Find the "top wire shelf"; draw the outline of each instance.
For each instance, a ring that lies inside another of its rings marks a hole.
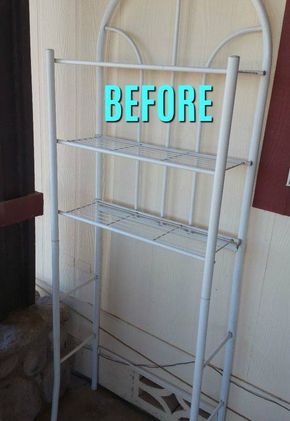
[[[101,153],[116,156],[147,162],[164,166],[176,168],[213,175],[215,171],[216,161],[216,155],[199,153],[188,150],[169,148],[141,142],[138,142],[126,139],[103,135],[90,138],[71,140],[58,140],[58,143],[73,147],[90,150]],[[242,159],[232,158],[228,158],[226,166],[226,171],[242,165],[250,165],[250,162]]]

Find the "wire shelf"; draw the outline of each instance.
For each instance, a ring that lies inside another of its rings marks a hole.
[[[95,201],[94,203],[69,211],[60,211],[61,215],[77,220],[111,231],[152,244],[189,256],[204,260],[205,256],[207,240],[207,231],[203,229],[183,224],[114,204],[101,201]],[[216,249],[217,252],[224,248],[230,248],[236,251],[241,242],[236,238],[220,235],[219,234]]]
[[[74,147],[90,150],[107,154],[161,165],[188,170],[195,172],[210,174],[214,174],[216,163],[216,155],[198,153],[188,150],[168,148],[130,140],[102,135],[96,137],[72,140],[58,140],[58,143]],[[241,165],[250,165],[250,162],[242,159],[228,158],[226,168],[228,170]]]

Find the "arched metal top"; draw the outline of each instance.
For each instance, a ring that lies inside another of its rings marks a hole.
[[[174,72],[179,71],[194,71],[194,69],[177,64],[178,39],[180,22],[180,11],[182,0],[176,0],[176,15],[172,51],[172,63],[165,65],[142,64],[141,54],[136,44],[130,36],[122,29],[108,26],[116,8],[120,4],[121,0],[109,0],[101,22],[97,43],[96,60],[104,67],[114,67],[141,70],[141,82],[144,70],[165,70]],[[239,70],[240,73],[251,73],[263,76],[260,83],[260,89],[258,97],[250,146],[249,157],[249,161],[256,163],[257,159],[260,139],[269,83],[272,58],[272,44],[269,20],[262,0],[250,0],[258,15],[259,25],[257,26],[238,29],[220,41],[209,56],[207,61],[204,67],[199,69],[200,73],[204,73],[203,81],[205,82],[207,73],[226,73],[221,69],[213,69],[212,66],[213,61],[222,48],[234,39],[249,34],[261,32],[263,44],[262,53],[262,68],[258,71],[249,71]],[[111,30],[119,34],[129,43],[133,49],[137,58],[137,64],[129,64],[104,62],[104,54],[105,36],[106,32]],[[189,214],[189,224],[193,223],[193,217],[195,198],[195,190],[196,178],[194,178],[191,199],[191,208]],[[199,153],[201,143],[202,129],[201,124],[197,124],[196,131],[195,151]],[[165,171],[161,208],[161,216],[164,215],[166,204],[166,194],[167,174]],[[167,126],[166,147],[170,146],[171,132],[169,123]],[[138,197],[139,169],[138,172],[136,186],[136,195],[135,204],[138,203]],[[97,133],[101,133],[102,129],[100,125],[100,117],[97,122]],[[140,143],[141,135],[141,125],[139,122],[138,141]],[[102,78],[99,73],[97,80],[100,88]],[[101,110],[101,99],[99,95],[98,102],[98,109]],[[172,82],[174,82],[174,73],[172,76]],[[98,72],[103,72],[99,68]],[[251,183],[251,188],[253,187],[253,183]]]
[[[256,11],[259,20],[260,26],[251,28],[245,28],[237,31],[230,35],[219,44],[208,59],[208,66],[212,59],[220,50],[224,46],[234,38],[244,34],[261,31],[263,38],[263,49],[262,68],[268,77],[271,69],[272,55],[272,44],[271,31],[268,16],[262,0],[250,0]],[[97,61],[103,61],[104,46],[106,26],[108,25],[113,15],[116,8],[120,4],[121,0],[110,0],[106,8],[100,25],[99,34],[97,42]],[[133,40],[123,30],[119,30],[127,39],[132,44],[134,44]],[[114,28],[117,32],[119,28]],[[175,44],[175,49],[176,48],[176,41]]]

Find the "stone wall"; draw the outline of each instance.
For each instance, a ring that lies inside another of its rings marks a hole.
[[[0,421],[32,421],[42,410],[44,406],[51,403],[52,395],[53,372],[52,359],[52,320],[51,301],[50,297],[42,297],[36,296],[36,304],[26,309],[11,313],[6,320],[0,323]],[[72,343],[66,332],[65,324],[69,317],[68,307],[61,305],[61,351],[64,355],[71,349]],[[71,360],[67,360],[62,364],[61,379],[61,395],[64,393],[69,382],[71,367]]]

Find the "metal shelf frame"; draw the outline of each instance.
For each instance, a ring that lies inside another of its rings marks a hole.
[[[53,49],[46,51],[49,150],[50,154],[50,192],[52,271],[54,376],[51,421],[57,421],[60,381],[60,364],[90,342],[92,346],[92,389],[97,389],[98,377],[99,336],[102,230],[105,229],[202,260],[204,266],[200,302],[190,415],[190,421],[198,421],[201,398],[203,370],[221,349],[225,348],[224,363],[219,402],[208,419],[225,421],[235,344],[241,281],[247,238],[248,225],[266,103],[268,91],[272,57],[272,46],[270,25],[262,0],[251,0],[260,22],[259,26],[241,29],[229,35],[217,45],[204,67],[184,66],[177,64],[177,58],[182,0],[176,0],[176,16],[171,61],[168,65],[144,64],[140,51],[132,38],[124,30],[108,25],[120,0],[108,0],[100,26],[96,51],[96,61],[85,61],[55,58]],[[140,71],[140,85],[144,84],[144,72],[150,70],[171,72],[173,85],[176,72],[202,73],[204,83],[208,74],[217,74],[225,78],[224,96],[216,156],[201,154],[202,125],[197,123],[196,143],[193,151],[171,148],[171,124],[167,124],[165,147],[161,147],[142,142],[142,124],[138,125],[136,141],[105,136],[103,129],[103,98],[104,68],[115,68]],[[96,247],[95,258],[95,277],[82,285],[94,282],[93,333],[66,356],[60,356],[60,313],[59,214],[95,226]],[[55,65],[69,65],[92,66],[96,68],[96,111],[96,136],[89,139],[63,140],[57,139],[55,87]],[[60,211],[58,204],[58,186],[57,143],[90,150],[96,152],[96,199],[93,203],[68,211]],[[224,248],[233,248],[236,252],[231,288],[227,332],[216,348],[206,357],[206,345],[211,294],[216,252]],[[237,82],[245,74],[260,78],[260,82],[248,158],[244,159],[229,158],[228,153]],[[136,160],[135,198],[134,209],[103,201],[102,192],[103,179],[102,158],[104,154]],[[226,171],[240,165],[246,165],[246,174],[238,235],[228,236],[218,234],[225,175]],[[191,206],[187,224],[165,219],[168,177],[168,167],[184,169],[192,172]],[[240,70],[238,56],[229,56],[226,68],[212,68],[212,61],[225,45],[235,38],[259,32],[263,38],[262,68],[258,70]],[[139,206],[139,189],[140,165],[142,161],[164,166],[160,216],[150,215],[142,211]],[[213,185],[208,228],[204,229],[192,226],[198,172],[213,175]],[[137,63],[115,63],[104,61],[104,48],[107,32],[115,32],[124,38],[135,52]]]
[[[104,154],[126,158],[156,164],[173,168],[188,170],[199,173],[214,175],[216,162],[216,156],[212,154],[207,154],[197,153],[192,151],[174,148],[162,147],[156,145],[103,135],[90,138],[71,140],[58,140],[59,143],[67,146],[90,150]],[[247,160],[235,158],[228,158],[226,164],[226,171],[242,165],[252,165]]]
[[[59,211],[61,215],[116,233],[151,244],[165,248],[172,251],[204,261],[205,260],[206,248],[208,233],[205,229],[184,224],[163,218],[115,204],[97,200],[97,201],[70,211]],[[240,240],[236,238],[222,235],[218,235],[216,246],[216,253],[225,248],[236,251],[240,245]]]

